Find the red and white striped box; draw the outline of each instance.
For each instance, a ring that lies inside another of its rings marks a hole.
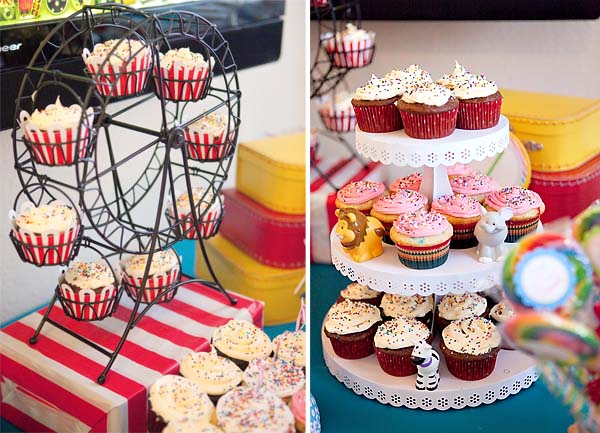
[[[170,67],[154,68],[154,76],[156,89],[161,88],[161,83],[159,77],[159,73],[162,79],[162,92],[166,100],[177,101],[196,101],[205,97],[206,95],[205,89],[208,89],[211,81],[209,77],[210,73],[210,68],[193,68],[191,69],[176,65]]]
[[[311,261],[317,263],[331,263],[330,236],[331,231],[337,222],[335,211],[336,190],[312,168],[311,173],[310,197],[311,251]],[[340,188],[352,181],[364,180],[379,181],[385,183],[388,179],[386,167],[378,163],[370,162],[364,167],[360,161],[352,158],[346,159],[336,159],[328,158],[318,162],[318,168],[329,177],[335,187]]]
[[[355,68],[367,66],[371,63],[374,51],[374,33],[371,38],[357,41],[336,41],[334,36],[323,40],[322,43],[331,60],[332,64],[337,67],[346,68]]]
[[[143,291],[141,302],[145,303],[149,303],[153,301],[157,298],[164,292],[179,281],[180,273],[179,268],[176,268],[169,272],[163,275],[158,275],[147,279],[146,286]],[[123,280],[125,284],[125,289],[130,297],[133,299],[137,299],[138,293],[142,285],[143,279],[130,276],[123,272]],[[171,291],[171,292],[162,297],[157,303],[169,302],[175,295],[176,291]]]
[[[237,294],[238,304],[232,307],[223,295],[198,283],[190,283],[181,287],[175,299],[169,303],[154,306],[130,333],[104,384],[98,385],[96,381],[109,358],[49,324],[45,325],[36,344],[31,346],[28,341],[33,334],[46,309],[33,313],[0,330],[0,385],[2,401],[0,409],[3,418],[24,431],[83,432],[146,432],[147,408],[147,389],[163,374],[178,374],[181,358],[190,351],[208,351],[213,330],[233,318],[248,320],[261,327],[263,323],[263,303]],[[125,297],[113,316],[100,322],[79,322],[66,317],[57,305],[50,314],[51,318],[101,346],[111,349],[115,347],[132,311],[133,302]]]

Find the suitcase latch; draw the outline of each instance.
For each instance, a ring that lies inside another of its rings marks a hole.
[[[543,144],[532,140],[528,140],[524,142],[524,145],[527,150],[531,152],[535,152],[543,150],[544,146]]]

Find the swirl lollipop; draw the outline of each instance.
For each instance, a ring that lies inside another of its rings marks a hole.
[[[576,217],[573,224],[573,236],[582,246],[588,255],[596,274],[600,275],[600,203],[597,202],[585,210]]]

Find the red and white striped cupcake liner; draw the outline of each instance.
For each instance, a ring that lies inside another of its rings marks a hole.
[[[172,287],[172,286],[180,281],[180,272],[178,267],[168,273],[149,277],[146,282],[146,286],[143,290],[141,298],[141,303],[150,303],[160,297],[160,299],[155,303],[162,303],[171,301],[176,293],[176,289],[163,296],[160,296]],[[142,286],[143,279],[130,276],[123,272],[123,279],[128,296],[135,301]]]
[[[473,103],[459,101],[458,113],[457,118],[456,128],[468,130],[478,130],[492,128],[498,124],[501,112],[502,98],[496,99],[498,100]]]
[[[68,316],[78,320],[90,321],[101,320],[113,314],[118,305],[119,299],[119,293],[117,287],[114,285],[107,286],[98,293],[91,289],[84,289],[75,293],[71,287],[64,283],[59,284],[59,300],[63,308],[64,313]]]
[[[311,6],[317,8],[327,6],[327,5],[329,2],[329,0],[311,0]]]
[[[436,113],[424,113],[418,112],[400,111],[402,123],[406,134],[410,137],[420,139],[431,139],[442,138],[451,135],[454,131],[456,127],[458,107],[448,111]]]
[[[335,36],[321,41],[333,65],[337,67],[346,68],[354,68],[363,67],[369,65],[372,61],[374,50],[374,42],[372,38],[368,40],[350,41],[338,41],[336,44]]]
[[[61,233],[35,234],[25,231],[13,227],[12,234],[15,246],[19,250],[21,258],[25,261],[40,266],[47,266],[64,264],[71,260],[73,253],[80,241],[80,227],[77,225],[69,230]]]
[[[205,98],[208,92],[212,77],[209,68],[193,68],[191,69],[175,65],[168,67],[154,68],[154,74],[155,84],[157,91],[161,86],[159,75],[162,77],[162,92],[165,99],[172,101],[196,101]]]
[[[205,133],[200,133],[196,131],[192,131],[186,127],[185,133],[188,156],[191,159],[201,161],[216,161],[228,156],[231,150],[235,134],[235,130],[230,132],[228,139],[226,139],[226,129],[224,129],[219,136],[215,136]]]
[[[222,218],[222,212],[221,201],[217,200],[206,213],[200,219],[198,228],[195,227],[193,223],[193,219],[190,213],[179,213],[179,224],[178,229],[181,236],[187,239],[207,239],[217,234]],[[168,216],[171,224],[175,224],[177,222],[172,214],[172,206],[169,210]]]
[[[147,49],[146,54],[135,57],[119,68],[115,68],[110,62],[106,62],[100,70],[101,65],[88,61],[91,54],[87,48],[84,48],[82,56],[86,65],[87,71],[96,82],[96,88],[100,95],[105,96],[122,97],[141,93],[145,90],[152,65],[152,60],[151,51]]]
[[[333,132],[339,132],[343,133],[348,132],[353,132],[356,125],[356,117],[352,108],[344,110],[337,114],[327,109],[318,110],[324,124],[327,129]]]

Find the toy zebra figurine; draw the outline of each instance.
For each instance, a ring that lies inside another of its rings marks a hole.
[[[417,366],[418,371],[416,381],[416,390],[424,390],[433,391],[437,389],[440,380],[439,371],[439,355],[429,344],[421,340],[415,345],[411,355],[411,360],[413,364]]]

